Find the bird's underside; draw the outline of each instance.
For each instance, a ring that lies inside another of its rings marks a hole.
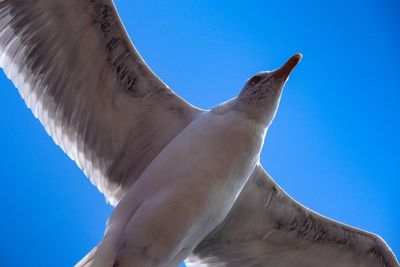
[[[129,39],[111,0],[0,0],[0,65],[7,77],[11,79],[28,106],[43,125],[48,133],[99,189],[113,206],[117,205],[157,156],[189,125],[207,112],[190,105],[168,88],[147,66]],[[294,266],[303,267],[335,266],[362,267],[395,267],[399,265],[393,253],[384,241],[376,235],[347,226],[318,215],[297,203],[275,184],[261,166],[257,165],[229,213],[221,223],[190,251],[185,252],[187,266],[234,267]],[[81,262],[81,266],[89,266],[93,253]]]

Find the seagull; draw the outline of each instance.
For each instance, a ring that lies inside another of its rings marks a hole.
[[[259,159],[265,136],[278,108],[283,88],[290,74],[301,59],[301,54],[295,54],[277,70],[261,72],[248,79],[238,96],[210,110],[203,110],[191,105],[177,95],[153,73],[141,57],[126,33],[113,2],[108,0],[0,0],[0,66],[16,87],[30,109],[56,143],[72,159],[115,208],[107,223],[104,236],[100,243],[75,266],[82,267],[174,267],[184,260],[188,266],[208,267],[292,267],[342,266],[353,267],[398,267],[399,263],[387,244],[377,235],[345,225],[322,216],[299,204],[277,185],[261,165]]]

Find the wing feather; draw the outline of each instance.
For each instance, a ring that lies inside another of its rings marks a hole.
[[[0,66],[18,89],[26,104],[43,125],[50,136],[77,164],[112,204],[116,204],[123,195],[125,188],[133,184],[147,166],[168,143],[201,112],[175,94],[150,70],[134,47],[125,31],[112,1],[107,0],[0,0]]]
[[[224,221],[197,246],[191,257],[187,259],[187,266],[217,267],[221,266],[238,267],[265,267],[269,266],[280,267],[383,267],[398,267],[399,265],[393,253],[384,241],[378,236],[334,221],[315,213],[301,205],[288,196],[272,179],[261,166],[257,166],[244,189],[238,198],[233,208]]]

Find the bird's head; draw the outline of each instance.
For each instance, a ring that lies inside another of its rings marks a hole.
[[[290,74],[299,61],[301,60],[302,56],[301,54],[295,54],[281,67],[273,71],[267,71],[261,72],[250,78],[245,85],[237,99],[238,107],[246,112],[252,117],[259,120],[267,126],[272,122],[278,107],[283,89],[284,86]]]

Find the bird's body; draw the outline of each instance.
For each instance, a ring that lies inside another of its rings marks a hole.
[[[209,232],[222,222],[231,209],[235,200],[241,191],[258,161],[265,133],[265,127],[239,110],[232,108],[237,101],[233,100],[201,115],[171,141],[152,162],[133,186],[129,188],[118,205],[108,224],[108,229],[106,233],[115,246],[111,250],[109,244],[102,244],[107,248],[104,255],[120,254],[119,264],[125,267],[121,262],[134,262],[135,258],[144,261],[132,266],[164,266],[171,261],[179,262],[185,259]],[[127,245],[119,252],[121,242]],[[147,247],[145,255],[140,252]],[[100,262],[105,263],[104,258]]]
[[[272,179],[259,163],[259,157],[267,130],[277,112],[283,88],[291,72],[302,57],[297,53],[278,70],[259,73],[248,80],[237,97],[209,111],[202,110],[187,103],[164,84],[146,65],[126,34],[111,0],[0,0],[0,66],[18,89],[25,101],[53,139],[76,163],[105,196],[115,209],[107,224],[103,240],[76,265],[80,267],[175,267],[183,260],[193,267],[243,267],[250,266],[271,267],[337,267],[399,267],[396,257],[385,242],[376,235],[332,221],[309,210],[291,199]]]

